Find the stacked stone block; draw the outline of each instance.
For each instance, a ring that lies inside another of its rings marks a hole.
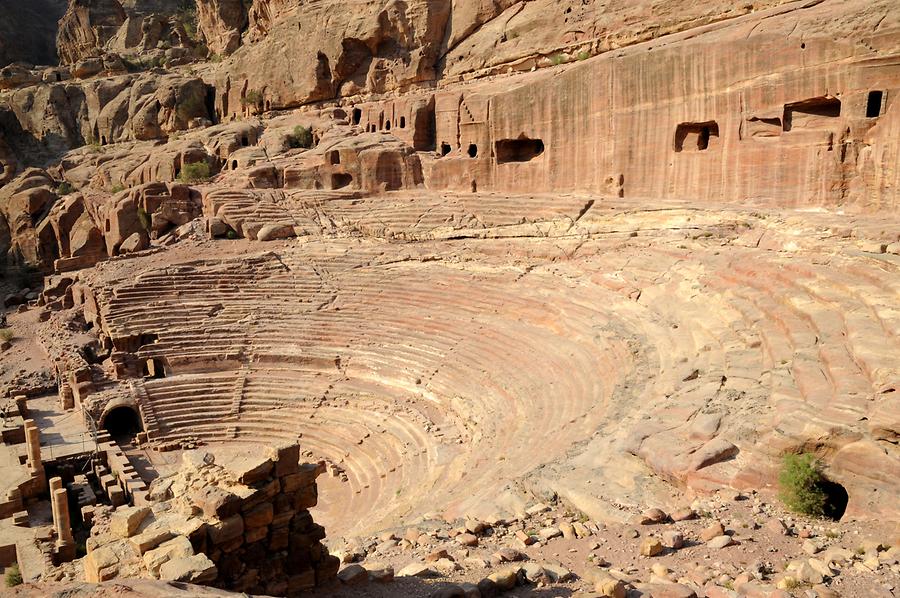
[[[198,452],[185,453],[184,466],[178,474],[157,480],[150,488],[147,507],[126,507],[113,510],[98,508],[85,562],[85,579],[100,581],[122,576],[138,576],[207,584],[234,591],[285,596],[315,587],[335,577],[340,563],[320,542],[325,536],[324,528],[314,522],[308,510],[317,503],[316,477],[323,471],[319,464],[299,464],[299,446],[287,445],[275,448],[241,472],[230,472],[215,464],[212,455]]]

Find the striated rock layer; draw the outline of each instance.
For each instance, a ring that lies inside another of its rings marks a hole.
[[[389,2],[205,1],[198,4],[196,33],[170,5],[72,0],[60,36],[69,67],[49,70],[14,64],[0,70],[0,250],[11,267],[48,273],[43,294],[13,288],[7,304],[38,310],[33,325],[65,403],[104,428],[115,409],[130,409],[141,427],[132,449],[165,466],[172,453],[211,444],[234,452],[297,443],[305,461],[325,463],[317,519],[331,534],[353,536],[445,517],[515,518],[536,502],[558,500],[595,520],[624,520],[650,502],[667,508],[719,489],[757,490],[772,501],[783,454],[809,452],[822,461],[837,514],[847,519],[900,519],[899,385],[900,381],[900,194],[900,16],[890,0],[729,3],[590,2]],[[207,562],[198,557],[174,577],[213,577]],[[304,517],[294,532],[317,537],[303,548],[319,554],[320,530]],[[257,543],[281,533],[268,523],[250,527]],[[155,59],[150,66],[116,55],[118,47]]]

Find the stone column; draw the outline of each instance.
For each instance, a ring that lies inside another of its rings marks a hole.
[[[40,436],[39,431],[34,420],[29,419],[24,421],[26,440],[27,463],[32,471],[43,470],[40,447]]]
[[[69,384],[64,382],[59,385],[59,395],[61,408],[66,410],[74,408],[74,396],[71,388]]]
[[[62,481],[60,477],[54,477],[49,480],[50,500],[52,512],[52,518],[55,526],[60,518],[57,510],[57,502],[55,499],[55,492],[63,487]]]
[[[75,545],[70,523],[69,510],[67,491],[64,487],[54,490],[51,497],[55,518],[55,523],[57,534],[57,552],[60,562],[64,562],[71,561],[75,555]]]

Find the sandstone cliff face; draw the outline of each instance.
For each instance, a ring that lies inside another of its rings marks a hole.
[[[467,73],[483,71],[528,70],[541,58],[586,52],[591,55],[766,9],[775,6],[787,4],[790,0],[767,0],[751,3],[735,3],[718,0],[701,3],[677,3],[648,0],[586,0],[579,2],[559,2],[552,0],[531,0],[527,2],[487,1],[454,3],[453,29],[449,32],[442,73],[444,78],[459,78]]]
[[[430,186],[465,188],[581,190],[630,197],[663,197],[701,199],[708,202],[760,200],[787,205],[855,205],[860,208],[885,207],[889,195],[896,206],[896,169],[888,163],[897,152],[895,89],[900,88],[900,70],[891,60],[877,57],[870,48],[880,46],[885,55],[896,52],[900,23],[884,2],[810,12],[777,8],[723,25],[711,25],[701,33],[677,34],[588,60],[574,60],[562,69],[539,70],[501,87],[493,84],[473,85],[466,90],[435,93],[435,145],[441,155],[431,170]],[[834,28],[846,31],[866,43],[836,42],[823,32]]]
[[[9,129],[4,139],[11,147],[21,149],[22,157],[36,162],[60,155],[69,149],[88,143],[103,144],[133,140],[159,139],[188,128],[194,120],[208,118],[206,103],[206,86],[199,78],[174,74],[147,73],[139,75],[128,75],[107,79],[97,79],[83,83],[65,83],[35,86],[17,90],[7,98],[19,132]]]
[[[271,108],[289,107],[333,97],[408,90],[412,85],[466,78],[473,73],[486,74],[529,70],[544,63],[591,55],[787,3],[787,0],[773,0],[738,6],[722,1],[697,5],[671,7],[664,3],[618,1],[569,3],[544,0],[517,3],[510,0],[457,1],[449,3],[423,2],[360,2],[350,11],[336,10],[328,3],[301,3],[294,0],[259,0],[250,7],[243,45],[229,64],[223,65],[218,87],[225,89],[227,99],[220,108],[223,115],[241,113],[241,101],[250,90],[262,95],[264,106]],[[212,2],[201,20],[217,47],[232,52],[244,19],[226,3]]]
[[[235,51],[240,45],[242,31],[246,28],[247,20],[247,11],[243,0],[197,0],[197,13],[199,28],[210,51],[218,55],[228,55]]]
[[[30,168],[0,190],[0,229],[7,232],[0,232],[0,249],[6,249],[6,261],[11,264],[49,267],[58,256],[58,247],[53,233],[40,225],[57,199],[54,182],[44,171]]]
[[[125,22],[126,14],[118,0],[70,0],[66,13],[60,21],[57,37],[57,49],[61,63],[70,64],[86,58],[100,55],[104,44],[116,34],[120,26]]]
[[[217,83],[220,95],[218,107],[223,116],[240,115],[249,95],[260,98],[260,105],[266,109],[294,106],[342,95],[354,95],[364,90],[378,93],[407,88],[416,83],[435,80],[434,68],[450,14],[450,4],[415,0],[408,2],[366,2],[354,6],[354,10],[335,10],[328,4],[294,4],[261,2],[252,14],[253,23],[248,39],[262,38],[259,42],[244,46],[235,53],[231,61],[223,64]]]

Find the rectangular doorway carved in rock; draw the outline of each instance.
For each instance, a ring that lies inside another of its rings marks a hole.
[[[884,92],[879,90],[874,90],[869,92],[867,99],[866,116],[868,118],[874,118],[880,116],[883,102]]]
[[[719,137],[719,128],[717,122],[713,121],[708,121],[704,122],[692,122],[680,123],[676,128],[674,144],[674,148],[676,152],[689,151],[704,151],[708,149],[710,145],[711,139]]]

